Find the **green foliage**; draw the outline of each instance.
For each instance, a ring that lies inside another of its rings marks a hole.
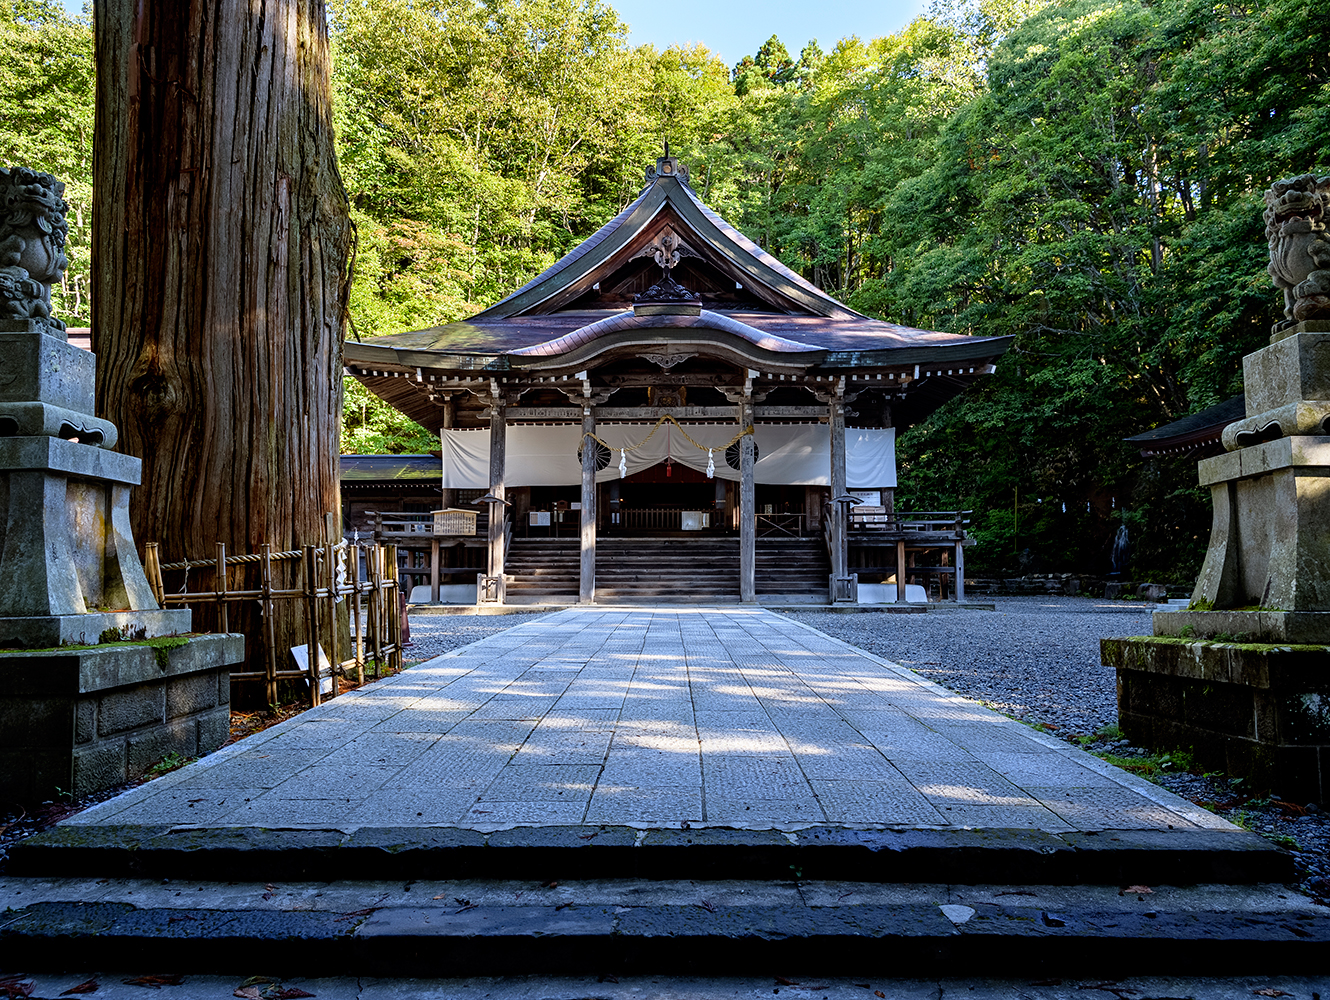
[[[704,47],[628,47],[618,14],[602,0],[330,0],[335,118],[341,167],[359,237],[351,306],[354,334],[365,338],[463,319],[508,293],[578,244],[635,197],[664,140],[689,164],[698,195],[770,252],[858,310],[909,326],[1013,339],[996,373],[898,438],[899,507],[974,509],[974,571],[1106,570],[1114,533],[1125,524],[1133,544],[1128,576],[1178,582],[1193,578],[1208,539],[1209,500],[1188,460],[1143,460],[1121,440],[1239,393],[1242,356],[1263,345],[1279,302],[1266,274],[1259,193],[1276,177],[1330,167],[1330,25],[1293,1],[945,0],[892,36],[791,50],[775,35],[731,69]],[[0,0],[0,160],[49,169],[67,182],[72,211],[70,281],[56,295],[66,320],[85,321],[93,74],[91,29],[49,0]],[[434,437],[348,383],[344,450],[431,451]]]
[[[405,416],[371,393],[358,381],[350,376],[343,379],[345,390],[341,445],[344,454],[421,454],[438,450],[438,437]]]
[[[163,758],[148,769],[145,777],[150,780],[171,772],[197,760],[195,757],[187,757],[173,751],[167,753]]]
[[[69,236],[65,251],[70,263],[62,285],[51,290],[56,315],[73,327],[90,323],[89,287],[91,234],[94,67],[92,31],[89,16],[70,17],[55,0],[0,0],[0,166],[20,165],[53,174],[66,185],[65,197],[69,204]]]

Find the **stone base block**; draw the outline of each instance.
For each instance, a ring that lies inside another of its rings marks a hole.
[[[219,748],[228,736],[230,711],[230,666],[244,659],[244,637],[239,635],[210,635],[78,649],[0,652],[0,799],[30,803],[66,794],[80,796],[107,789],[137,778],[171,752],[184,757],[200,756]]]
[[[1190,750],[1201,766],[1247,779],[1292,801],[1330,802],[1330,645],[1241,644],[1154,636],[1101,640],[1101,662],[1116,669],[1120,728],[1131,741],[1157,751]]]
[[[1201,639],[1216,639],[1246,643],[1259,643],[1305,645],[1330,645],[1330,612],[1302,611],[1256,611],[1234,610],[1208,611],[1161,611],[1153,612],[1153,629],[1156,636]]]
[[[0,617],[0,649],[39,650],[68,645],[97,645],[107,630],[116,629],[127,639],[148,639],[187,633],[191,628],[192,611],[180,610],[96,612],[86,614],[37,617]]]

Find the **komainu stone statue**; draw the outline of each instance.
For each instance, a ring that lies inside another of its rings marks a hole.
[[[1194,748],[1198,762],[1289,795],[1330,802],[1330,237],[1326,223],[1330,200],[1330,176],[1309,173],[1276,182],[1265,195],[1270,274],[1284,294],[1284,318],[1273,326],[1270,345],[1243,358],[1246,416],[1223,430],[1226,453],[1199,462],[1200,484],[1211,489],[1214,511],[1209,548],[1186,611],[1155,611],[1153,636],[1101,641],[1102,662],[1117,669],[1120,727],[1131,740],[1156,749]]]
[[[63,332],[65,324],[51,315],[51,285],[57,282],[68,265],[64,252],[68,231],[65,215],[69,208],[63,197],[64,185],[49,174],[36,172],[22,167],[0,168],[0,318],[19,321],[37,320]]]
[[[63,252],[67,230],[62,185],[49,175],[20,167],[0,170],[0,800],[38,803],[63,792],[79,796],[119,785],[141,774],[165,755],[195,756],[216,749],[229,733],[229,665],[244,659],[243,636],[190,636],[191,610],[159,608],[135,548],[129,517],[130,490],[141,482],[141,460],[115,451],[116,426],[94,415],[96,355],[67,342],[65,324],[52,315],[50,292],[68,263]]]
[[[1285,299],[1284,319],[1274,325],[1275,333],[1307,320],[1330,319],[1330,236],[1326,229],[1326,217],[1330,204],[1330,176],[1318,176],[1310,173],[1278,181],[1264,194],[1266,231],[1270,252],[1269,271],[1276,285],[1283,290]]]

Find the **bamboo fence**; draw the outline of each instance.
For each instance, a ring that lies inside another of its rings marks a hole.
[[[308,679],[311,708],[322,702],[321,681],[330,671],[333,696],[337,693],[337,676],[347,677],[353,671],[357,685],[364,683],[367,661],[372,661],[374,679],[379,679],[382,665],[400,671],[402,662],[397,545],[343,540],[274,553],[266,542],[257,553],[228,555],[225,544],[218,542],[213,560],[187,560],[161,564],[156,542],[145,545],[145,571],[160,607],[216,603],[219,631],[230,631],[230,604],[255,600],[260,606],[264,669],[232,671],[232,680],[264,681],[268,704],[277,704],[279,679]],[[304,608],[307,662],[303,668],[287,668],[278,661],[286,652],[275,647],[274,614],[278,601],[300,601]],[[349,656],[342,659],[337,604],[350,600]],[[240,567],[251,571],[247,589],[229,589],[229,577]],[[212,589],[188,589],[196,570],[211,576]],[[179,572],[183,579],[179,591],[167,592],[162,575]],[[328,671],[324,671],[319,647],[326,638]],[[285,587],[275,582],[282,567],[288,571]]]

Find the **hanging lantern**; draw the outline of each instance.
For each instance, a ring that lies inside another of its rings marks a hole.
[[[666,476],[668,477],[672,476],[672,459],[667,457],[666,466]]]

